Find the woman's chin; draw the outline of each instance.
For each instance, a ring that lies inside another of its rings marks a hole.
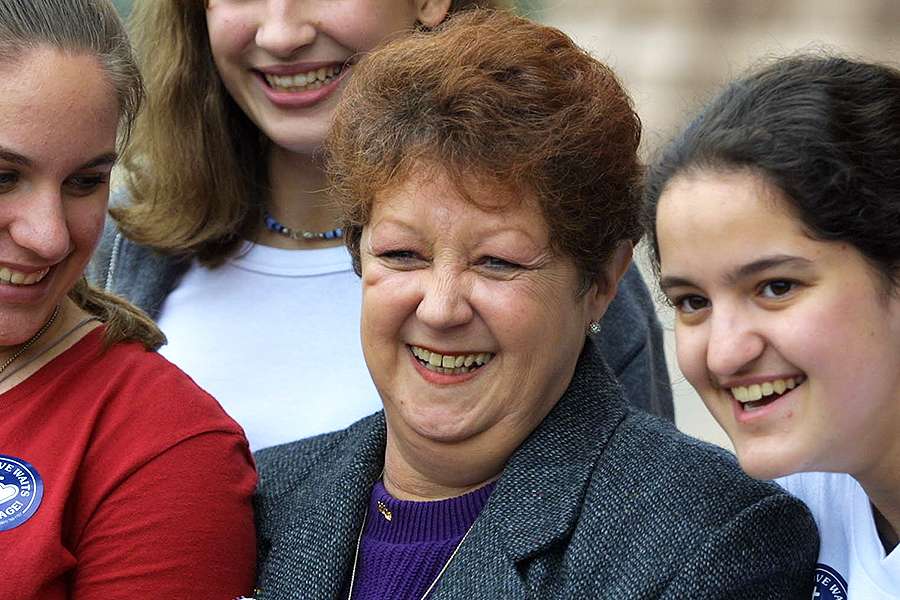
[[[754,448],[742,448],[739,443],[735,443],[736,453],[740,466],[744,472],[755,479],[762,480],[769,480],[795,473],[804,469],[798,465],[798,461],[794,460],[785,451],[778,451],[773,448],[768,451]]]
[[[444,444],[452,444],[461,442],[472,437],[477,433],[475,424],[471,421],[471,415],[450,413],[444,409],[431,414],[406,415],[403,429],[412,433],[417,437],[430,442]]]

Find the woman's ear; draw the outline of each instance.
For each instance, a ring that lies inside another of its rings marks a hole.
[[[633,255],[633,244],[626,239],[618,243],[603,271],[603,280],[592,285],[588,292],[591,306],[589,308],[592,319],[599,320],[606,311],[608,306],[615,296],[619,282],[631,264]]]
[[[452,0],[415,0],[417,5],[418,21],[427,28],[433,28],[442,22],[446,17],[449,11]]]

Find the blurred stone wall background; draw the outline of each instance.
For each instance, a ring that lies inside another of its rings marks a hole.
[[[615,69],[631,93],[645,126],[643,153],[649,158],[657,147],[670,137],[720,86],[756,63],[799,51],[835,51],[854,57],[900,65],[900,0],[516,0],[516,7],[527,16],[562,29],[582,46]],[[678,427],[697,437],[728,447],[728,440],[676,368],[672,331],[672,310],[660,304],[657,309],[667,331],[666,347],[676,399]],[[133,0],[113,0],[126,16]],[[652,288],[652,282],[640,249],[638,259]]]

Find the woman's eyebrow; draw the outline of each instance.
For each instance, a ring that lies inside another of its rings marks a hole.
[[[112,165],[117,161],[119,155],[115,152],[104,153],[88,161],[80,166],[79,169],[87,169],[94,168],[99,166]],[[16,152],[0,146],[0,160],[21,165],[27,167],[34,163],[29,158]]]
[[[724,280],[729,284],[733,284],[743,279],[766,271],[770,268],[788,266],[807,267],[811,265],[812,261],[802,257],[791,255],[778,254],[763,257],[738,267],[731,272],[725,275]],[[665,292],[672,287],[698,287],[688,277],[676,275],[661,276],[659,286]]]
[[[32,161],[25,156],[1,146],[0,147],[0,159],[9,162],[25,166],[31,166]]]
[[[793,266],[798,267],[807,267],[812,265],[812,261],[802,257],[793,255],[777,254],[775,255],[765,256],[746,264],[742,265],[726,276],[726,280],[731,283],[750,276],[755,275],[775,267]]]
[[[669,289],[675,287],[696,287],[694,283],[687,278],[675,275],[669,275],[661,277],[659,285],[663,292],[665,292]]]
[[[105,153],[92,159],[80,166],[80,169],[87,169],[94,168],[99,166],[114,165],[118,158],[118,154],[114,152]]]

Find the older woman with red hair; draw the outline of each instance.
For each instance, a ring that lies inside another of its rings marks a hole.
[[[451,18],[445,25],[398,40],[361,60],[338,108],[329,143],[329,171],[344,214],[346,240],[363,285],[361,332],[364,356],[385,410],[338,432],[259,452],[258,516],[261,598],[437,599],[442,598],[807,598],[817,546],[815,527],[803,505],[773,485],[746,478],[728,453],[683,436],[667,423],[628,406],[589,332],[604,315],[640,237],[640,123],[615,75],[557,31],[508,14],[478,11]]]

